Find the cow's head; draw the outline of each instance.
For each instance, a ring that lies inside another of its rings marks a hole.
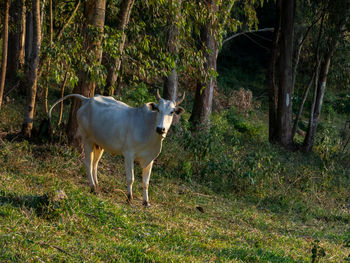
[[[147,104],[152,111],[157,112],[157,119],[155,132],[156,132],[163,137],[165,137],[171,125],[173,120],[174,114],[181,115],[184,111],[183,107],[177,106],[184,100],[185,96],[184,92],[183,95],[178,97],[175,101],[173,100],[168,100],[161,98],[159,94],[159,90],[157,90],[157,94],[156,97],[158,101],[158,104],[157,104],[153,102]]]

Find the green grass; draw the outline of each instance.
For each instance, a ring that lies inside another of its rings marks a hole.
[[[232,130],[217,139],[216,143],[223,143],[222,149],[210,146],[212,152],[202,158],[198,167],[191,147],[186,149],[181,126],[174,129],[166,140],[163,151],[155,163],[150,185],[151,208],[143,208],[140,169],[136,169],[136,180],[134,190],[135,200],[131,205],[127,203],[123,192],[126,188],[125,170],[122,158],[104,154],[99,166],[101,194],[97,195],[89,193],[88,181],[79,153],[65,145],[53,144],[37,144],[4,136],[20,127],[12,124],[21,118],[21,114],[15,106],[8,103],[0,114],[0,128],[3,133],[0,142],[0,262],[7,262],[279,262],[311,262],[313,248],[324,250],[325,256],[318,256],[319,262],[348,262],[350,254],[349,242],[350,220],[349,209],[346,205],[350,202],[347,163],[334,165],[335,157],[323,158],[318,151],[314,154],[289,153],[265,142],[265,137],[259,137],[261,130],[246,126],[252,135],[246,135]],[[212,162],[213,156],[222,157],[219,153],[220,149],[234,159],[233,174],[224,174],[223,162],[218,158],[216,164]],[[44,196],[63,189],[68,198],[57,205],[45,201]],[[255,183],[245,176],[249,171]],[[252,123],[258,122],[253,115]],[[184,168],[186,160],[189,167]],[[221,123],[220,118],[214,123]],[[214,168],[207,168],[210,163]],[[198,211],[200,206],[204,212]]]

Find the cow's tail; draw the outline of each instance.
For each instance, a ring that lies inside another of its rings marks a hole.
[[[53,139],[53,131],[51,121],[51,116],[53,108],[58,104],[68,98],[73,97],[80,99],[83,103],[89,100],[90,99],[82,95],[78,94],[71,94],[62,98],[55,102],[51,108],[50,109],[48,113],[48,121],[47,119],[48,125],[48,136],[50,141],[54,140]]]
[[[51,114],[54,107],[61,102],[68,98],[73,97],[80,99],[83,102],[88,100],[90,99],[82,95],[78,94],[72,94],[68,95],[62,98],[55,102],[51,108],[50,109],[48,113],[48,117],[51,124]]]

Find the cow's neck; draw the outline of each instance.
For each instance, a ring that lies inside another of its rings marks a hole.
[[[142,109],[144,113],[144,118],[147,124],[149,125],[146,125],[142,128],[147,129],[145,132],[148,136],[147,135],[148,140],[147,143],[148,145],[152,145],[160,147],[162,146],[162,142],[164,138],[163,138],[156,132],[157,120],[157,113],[149,110],[145,104]]]
[[[145,167],[153,160],[158,156],[161,150],[163,138],[156,133],[157,117],[157,113],[148,110],[147,106],[144,105],[141,109],[143,113],[143,119],[147,124],[142,127],[142,129],[146,129],[143,132],[143,133],[147,139],[147,140],[144,141],[144,147],[145,145],[144,151],[139,152],[138,155],[138,161],[140,161],[141,165]]]

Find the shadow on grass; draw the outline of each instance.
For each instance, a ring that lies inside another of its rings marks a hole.
[[[33,211],[38,216],[47,219],[52,219],[58,216],[62,207],[62,203],[53,201],[51,197],[47,194],[39,195],[18,195],[14,193],[7,193],[0,189],[0,205],[9,204],[14,207],[20,208],[26,211]]]
[[[311,207],[306,204],[303,200],[294,200],[290,197],[286,196],[270,196],[265,198],[259,202],[258,208],[263,211],[271,212],[278,215],[281,214],[291,214],[296,215],[303,221],[307,220],[307,218],[314,218],[323,221],[327,223],[332,222],[337,222],[345,224],[349,224],[350,220],[348,215],[344,214],[337,214],[331,213],[325,209],[321,209],[317,207]]]

